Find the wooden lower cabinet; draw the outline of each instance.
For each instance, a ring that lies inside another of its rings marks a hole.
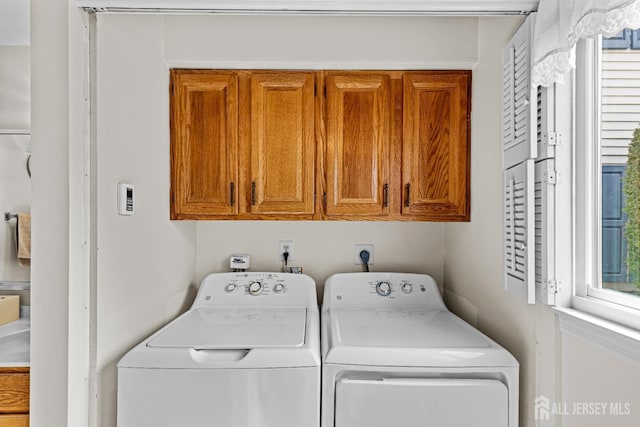
[[[28,367],[0,368],[0,427],[25,427],[29,425],[29,404],[30,382],[30,375]]]
[[[0,415],[0,427],[29,427],[29,414],[20,414],[18,415]]]

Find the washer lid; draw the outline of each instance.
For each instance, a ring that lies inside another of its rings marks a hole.
[[[231,307],[229,308],[203,308],[191,310],[169,325],[147,343],[147,347],[160,347],[191,348],[200,350],[211,349],[249,349],[271,347],[300,347],[305,343],[306,320],[306,308],[263,308]]]
[[[331,311],[334,337],[338,345],[349,346],[407,348],[487,348],[492,344],[465,323],[448,311],[417,309],[340,309]]]

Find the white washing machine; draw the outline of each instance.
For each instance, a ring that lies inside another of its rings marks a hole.
[[[392,273],[349,273],[332,275],[325,284],[322,320],[323,387],[322,392],[322,427],[518,427],[518,384],[519,364],[509,352],[450,312],[444,304],[434,280],[428,275]]]
[[[320,362],[319,319],[315,282],[307,275],[276,273],[252,273],[211,274],[202,281],[195,302],[190,309],[128,352],[118,364],[118,427],[207,427],[214,426],[237,427],[318,427],[320,414]]]

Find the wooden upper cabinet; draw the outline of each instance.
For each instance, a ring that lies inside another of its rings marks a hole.
[[[315,219],[468,221],[470,217],[470,149],[471,71],[316,71],[244,70],[172,70],[170,98],[171,152],[171,219]]]
[[[471,73],[467,71],[448,71],[446,72],[426,72],[406,73],[404,77],[402,173],[403,192],[402,215],[415,216],[420,219],[439,220],[468,221],[470,216],[470,178],[469,174],[470,148],[469,140],[470,94]]]
[[[392,109],[389,75],[363,72],[327,72],[325,81],[326,89],[326,216],[380,216],[388,213],[390,131],[392,119]]]
[[[315,159],[314,108],[315,74],[311,72],[253,72],[251,76],[251,108],[249,121],[251,125],[251,154],[250,213],[255,214],[305,214],[312,215],[314,211]]]
[[[171,70],[171,219],[189,219],[213,217],[220,215],[234,215],[238,213],[237,193],[238,183],[238,165],[237,156],[238,134],[238,77],[236,73],[219,71]]]

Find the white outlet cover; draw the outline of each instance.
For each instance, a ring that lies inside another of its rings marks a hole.
[[[370,255],[368,265],[370,265],[374,264],[374,245],[372,244],[357,244],[355,245],[354,254],[354,264],[357,265],[361,265],[363,264],[361,259],[359,255],[362,250],[366,250],[369,251]]]
[[[294,258],[294,241],[292,240],[280,240],[279,243],[278,248],[279,252],[278,253],[279,259],[280,261],[284,261],[283,255],[282,255],[285,251],[285,246],[288,246],[289,257],[288,258],[288,263],[290,263]]]

